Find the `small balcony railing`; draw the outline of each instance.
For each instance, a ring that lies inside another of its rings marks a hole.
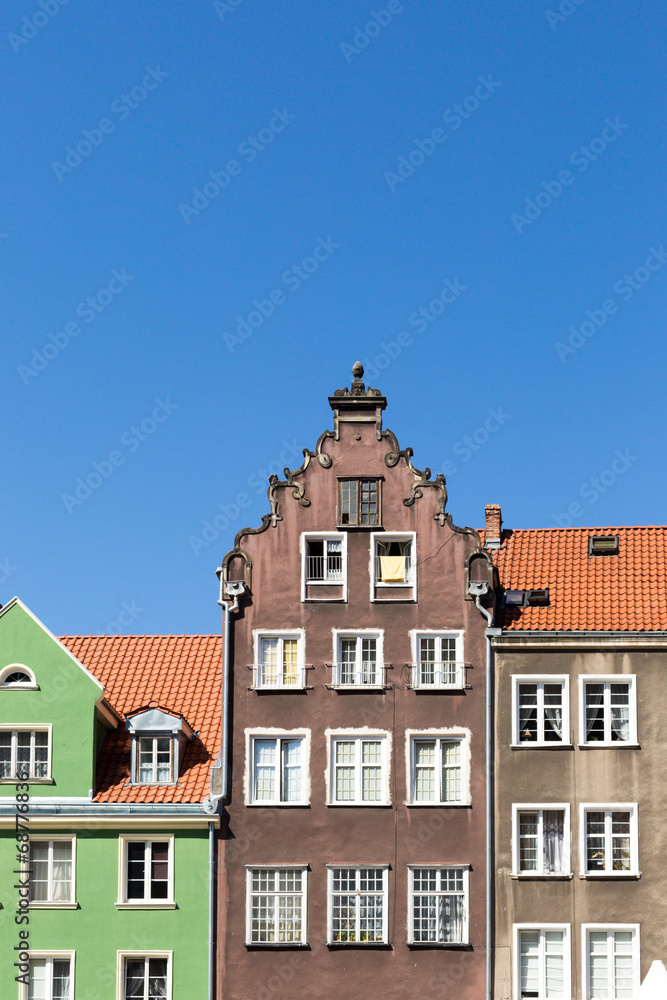
[[[341,688],[352,687],[382,687],[384,683],[385,664],[378,661],[364,661],[360,663],[356,662],[332,663],[332,686]]]
[[[342,555],[331,555],[324,556],[307,556],[306,561],[306,578],[307,582],[316,582],[339,583],[343,583],[343,578]]]
[[[412,687],[418,689],[464,688],[465,680],[465,663],[461,661],[422,661],[412,664]]]
[[[413,569],[411,555],[397,556],[389,556],[381,555],[376,557],[375,562],[375,580],[376,584],[394,584],[413,585]]]
[[[253,687],[259,689],[287,690],[292,689],[303,689],[305,685],[305,666],[295,665],[284,665],[268,662],[253,664]]]

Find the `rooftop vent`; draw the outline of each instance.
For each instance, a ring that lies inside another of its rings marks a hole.
[[[589,539],[588,556],[594,556],[617,555],[619,550],[619,535],[607,535],[605,536],[591,536]]]

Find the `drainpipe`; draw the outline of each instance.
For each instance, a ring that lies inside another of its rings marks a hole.
[[[222,727],[221,753],[214,768],[222,770],[222,788],[221,793],[204,800],[203,806],[205,814],[213,816],[217,814],[221,804],[226,804],[229,789],[228,772],[229,750],[229,656],[231,621],[230,615],[239,609],[239,597],[245,592],[245,584],[229,583],[224,588],[228,597],[234,597],[231,606],[224,598],[222,575],[222,569],[218,569],[217,574],[220,580],[220,595],[217,603],[223,608],[223,633],[224,637],[223,656]],[[214,974],[215,964],[215,945],[214,930],[216,871],[215,856],[214,822],[209,824],[209,957],[208,1000],[214,1000],[215,990]]]
[[[492,723],[493,719],[493,708],[492,704],[493,684],[491,638],[501,634],[502,630],[493,626],[493,611],[484,608],[481,604],[481,597],[488,593],[489,586],[487,582],[469,582],[469,592],[475,599],[475,605],[486,619],[487,625],[485,632],[486,654],[486,687],[485,691],[486,737],[485,760],[486,794],[486,1000],[492,1000],[493,992],[492,976],[493,930],[493,915],[492,910],[494,898],[493,887],[493,788],[492,779],[493,757]]]

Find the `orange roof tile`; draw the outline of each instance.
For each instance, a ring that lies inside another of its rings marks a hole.
[[[64,636],[59,639],[91,672],[105,687],[105,697],[121,717],[154,702],[162,708],[183,716],[198,736],[188,746],[177,785],[130,785],[130,737],[123,723],[116,730],[107,732],[97,765],[95,802],[179,803],[200,802],[210,794],[210,767],[214,764],[220,747],[221,727],[221,674],[222,637],[213,635],[176,636],[148,635],[144,636]]]
[[[520,590],[549,588],[549,605],[521,608],[508,606],[501,612],[497,624],[507,630],[628,631],[667,630],[667,526],[648,526],[644,527],[607,527],[503,530],[500,549],[490,551],[503,588]],[[588,541],[592,535],[619,535],[619,555],[588,556]]]

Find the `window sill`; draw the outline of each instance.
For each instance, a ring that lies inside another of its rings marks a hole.
[[[581,874],[577,877],[581,880],[595,881],[616,880],[640,880],[642,872],[612,871],[608,873],[601,872],[599,873],[589,873]]]
[[[431,694],[432,693],[462,693],[469,688],[463,685],[436,686],[418,685],[406,685],[406,689],[413,690],[417,693]]]
[[[310,802],[245,802],[246,808],[310,808]]]
[[[0,784],[4,785],[29,784],[35,785],[40,784],[44,785],[49,784],[55,784],[54,779],[50,777],[46,778],[31,778],[21,779],[17,777],[10,778],[0,778]]]
[[[307,942],[303,943],[295,942],[249,942],[245,941],[245,948],[250,951],[255,950],[287,950],[302,949],[310,950],[310,946]]]
[[[409,808],[467,808],[471,806],[472,802],[418,802],[408,801],[403,803]]]
[[[163,901],[165,902],[138,901],[133,903],[125,902],[115,902],[115,907],[120,910],[160,910],[173,909],[177,908],[175,902]]]
[[[358,949],[362,950],[371,949],[377,949],[392,950],[392,945],[387,942],[336,942],[326,941],[326,947],[330,949]]]
[[[329,808],[392,808],[392,802],[332,802],[328,801],[325,805]]]
[[[532,742],[530,743],[514,743],[510,744],[510,749],[515,750],[573,750],[575,746],[571,743],[542,743]]]
[[[30,910],[35,909],[79,909],[79,904],[75,902],[39,901],[30,901],[29,906]]]
[[[328,684],[324,686],[329,690],[333,690],[339,693],[377,693],[392,689],[392,685],[385,685],[381,684],[377,685],[346,685]]]
[[[293,686],[259,687],[249,686],[247,690],[254,691],[259,694],[285,694],[304,693],[308,690],[314,689],[305,685]]]
[[[412,597],[405,598],[401,597],[391,598],[383,598],[371,597],[371,603],[378,603],[387,604],[391,602],[396,603],[417,603],[416,598]]]
[[[641,745],[636,742],[616,741],[612,742],[594,741],[595,742],[583,743],[578,743],[578,749],[583,750],[606,749],[641,749]]]
[[[569,881],[573,879],[573,874],[547,873],[540,874],[538,873],[527,872],[525,873],[511,873],[509,877],[514,880],[527,881]]]
[[[472,945],[468,942],[406,942],[409,949],[427,949],[472,950]]]

